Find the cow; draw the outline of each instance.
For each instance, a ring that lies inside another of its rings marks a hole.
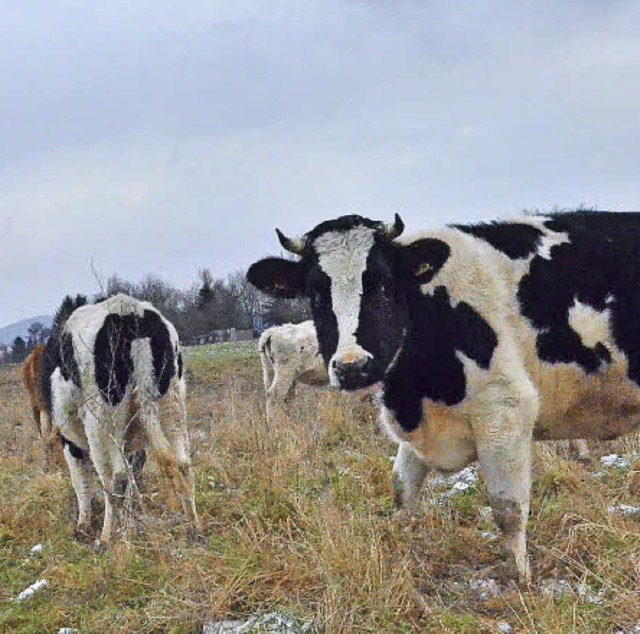
[[[504,536],[511,570],[523,584],[531,580],[525,533],[530,501],[532,440],[612,439],[636,429],[640,422],[640,226],[640,213],[592,212],[577,211],[474,224],[453,225],[400,238],[405,226],[398,214],[389,225],[353,214],[324,222],[299,238],[288,238],[276,229],[281,246],[300,257],[297,261],[269,257],[252,264],[247,275],[252,285],[276,297],[309,297],[321,353],[333,387],[351,391],[382,382],[380,418],[399,448],[393,467],[394,494],[399,508],[412,509],[428,469],[458,470],[477,459],[485,480],[494,518]]]
[[[34,430],[39,437],[47,441],[51,435],[52,430],[50,418],[46,408],[41,390],[40,380],[39,380],[43,354],[45,349],[44,345],[36,345],[26,359],[23,364],[21,372],[23,384],[29,396],[34,426]]]
[[[328,385],[329,380],[323,360],[319,352],[318,343],[313,321],[309,320],[298,324],[284,324],[266,329],[260,337],[258,346],[262,368],[264,385],[267,402],[267,412],[268,418],[272,411],[288,402],[294,396],[296,383],[317,386]]]
[[[180,345],[176,329],[152,305],[119,293],[99,303],[78,307],[65,319],[59,319],[45,348],[41,374],[41,387],[47,411],[62,438],[65,456],[78,502],[77,536],[89,537],[91,521],[91,464],[95,468],[103,489],[105,506],[103,524],[98,543],[104,547],[111,541],[132,473],[143,449],[148,447],[169,479],[189,521],[191,530],[199,531],[200,525],[195,506],[194,485],[186,420],[186,389]]]

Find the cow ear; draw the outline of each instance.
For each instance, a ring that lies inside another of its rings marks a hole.
[[[252,264],[247,273],[247,278],[250,283],[260,290],[272,296],[280,298],[295,298],[302,294],[304,278],[303,267],[300,262],[295,262],[281,258],[269,257]]]
[[[406,273],[415,279],[421,284],[427,283],[437,274],[449,257],[451,251],[448,244],[438,239],[425,238],[400,246],[400,257],[403,269]]]

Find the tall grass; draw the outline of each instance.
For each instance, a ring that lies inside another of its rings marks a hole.
[[[528,591],[511,587],[500,577],[501,541],[487,539],[485,532],[496,530],[491,519],[480,512],[488,504],[482,484],[436,505],[429,502],[436,485],[428,482],[423,503],[414,517],[402,520],[393,517],[389,474],[394,447],[378,431],[372,406],[339,394],[301,388],[291,414],[266,427],[259,363],[252,347],[202,348],[187,354],[190,424],[197,484],[197,504],[204,524],[205,544],[189,542],[178,511],[153,463],[145,470],[143,507],[134,526],[104,554],[74,541],[75,498],[65,469],[46,471],[44,457],[28,423],[29,409],[15,367],[0,372],[0,632],[57,632],[59,627],[73,627],[82,632],[200,632],[203,623],[276,610],[313,623],[318,632],[495,632],[500,621],[507,621],[518,633],[614,632],[640,623],[640,527],[633,518],[611,515],[607,508],[622,502],[640,504],[640,472],[599,468],[598,457],[605,452],[637,450],[635,440],[594,446],[594,465],[582,467],[548,445],[536,448],[534,493],[529,531],[535,583]],[[13,600],[21,590],[42,577],[50,584],[24,604]],[[496,597],[472,589],[490,577],[502,590]],[[551,581],[566,580],[572,590],[561,594],[546,591]],[[39,557],[28,553],[37,542],[46,546]],[[582,597],[576,592],[580,584],[589,591]]]

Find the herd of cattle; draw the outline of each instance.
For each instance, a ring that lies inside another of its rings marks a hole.
[[[381,423],[398,446],[392,477],[398,509],[413,509],[428,470],[458,470],[477,460],[485,480],[495,521],[503,533],[515,576],[524,584],[530,580],[526,535],[531,483],[531,441],[571,439],[582,459],[588,455],[584,439],[613,439],[640,426],[640,213],[572,212],[471,225],[455,225],[402,237],[404,225],[398,215],[390,225],[353,215],[323,222],[299,238],[291,239],[276,230],[281,245],[297,259],[267,257],[250,266],[247,277],[254,286],[273,297],[307,297],[314,321],[271,328],[259,340],[268,411],[290,399],[297,382],[343,389],[377,391]],[[175,328],[152,305],[121,294],[58,316],[46,347],[35,351],[22,368],[40,435],[47,440],[54,434],[61,439],[78,503],[78,533],[87,536],[91,522],[91,464],[96,470],[104,492],[105,510],[100,542],[107,545],[113,535],[116,517],[149,450],[170,480],[193,530],[199,531],[185,407],[186,390],[180,346]]]

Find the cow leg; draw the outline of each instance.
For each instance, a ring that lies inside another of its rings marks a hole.
[[[479,444],[478,449],[478,457],[480,466],[486,481],[490,504],[496,524],[503,534],[507,551],[513,559],[519,582],[524,584],[530,582],[530,572],[527,552],[526,535],[526,527],[529,511],[531,479],[531,443],[522,442],[517,444],[513,443],[504,446]]]
[[[579,462],[588,463],[590,460],[590,452],[589,448],[588,443],[585,439],[577,439],[573,440],[570,440],[570,447],[571,451],[575,453]]]
[[[271,386],[266,393],[266,399],[267,421],[270,422],[279,418],[286,420],[289,414],[285,406],[295,395],[295,382],[291,379],[289,370],[283,372],[282,368],[276,368]]]
[[[530,570],[527,552],[526,531],[530,501],[531,477],[532,430],[538,409],[538,399],[533,391],[524,391],[507,394],[502,386],[485,411],[487,415],[472,421],[479,463],[485,479],[495,522],[503,534],[508,555],[515,567],[519,583],[525,584],[530,582]]]
[[[38,424],[39,432],[40,436],[44,439],[48,439],[51,435],[52,431],[52,426],[51,419],[47,411],[43,410],[38,410]]]
[[[72,483],[76,496],[78,504],[78,517],[76,529],[76,536],[80,539],[85,539],[90,535],[91,523],[92,477],[90,460],[87,454],[78,447],[65,440],[63,450],[64,456],[68,465]]]
[[[523,584],[530,582],[530,570],[527,552],[526,531],[530,500],[531,474],[531,449],[530,444],[523,443],[518,445],[478,447],[479,462],[487,484],[490,505],[493,511],[494,520],[505,537],[505,546],[513,561],[519,582]]]
[[[187,425],[184,385],[173,386],[163,399],[159,413],[158,403],[149,399],[140,403],[140,416],[147,435],[149,445],[165,475],[169,480],[188,520],[198,533],[201,528],[195,505],[195,480],[191,464],[189,441]]]
[[[427,464],[419,458],[408,442],[400,442],[393,467],[392,476],[394,499],[394,505],[398,511],[412,512],[417,504],[424,480],[429,470]]]
[[[89,443],[91,455],[95,468],[101,481],[104,495],[104,519],[100,539],[101,545],[107,545],[112,539],[116,524],[118,512],[124,501],[128,482],[127,467],[124,458],[124,441],[119,434],[105,407],[92,403],[92,407],[85,412],[84,421],[85,432]]]
[[[32,407],[32,418],[35,423],[35,428],[38,434],[38,435],[42,437],[41,420],[41,410],[37,405],[33,404]]]
[[[46,410],[40,410],[39,419],[39,429],[44,443],[45,457],[45,461],[48,468],[52,468],[57,465],[57,455],[58,445],[60,441],[58,430],[54,429],[51,418]]]

